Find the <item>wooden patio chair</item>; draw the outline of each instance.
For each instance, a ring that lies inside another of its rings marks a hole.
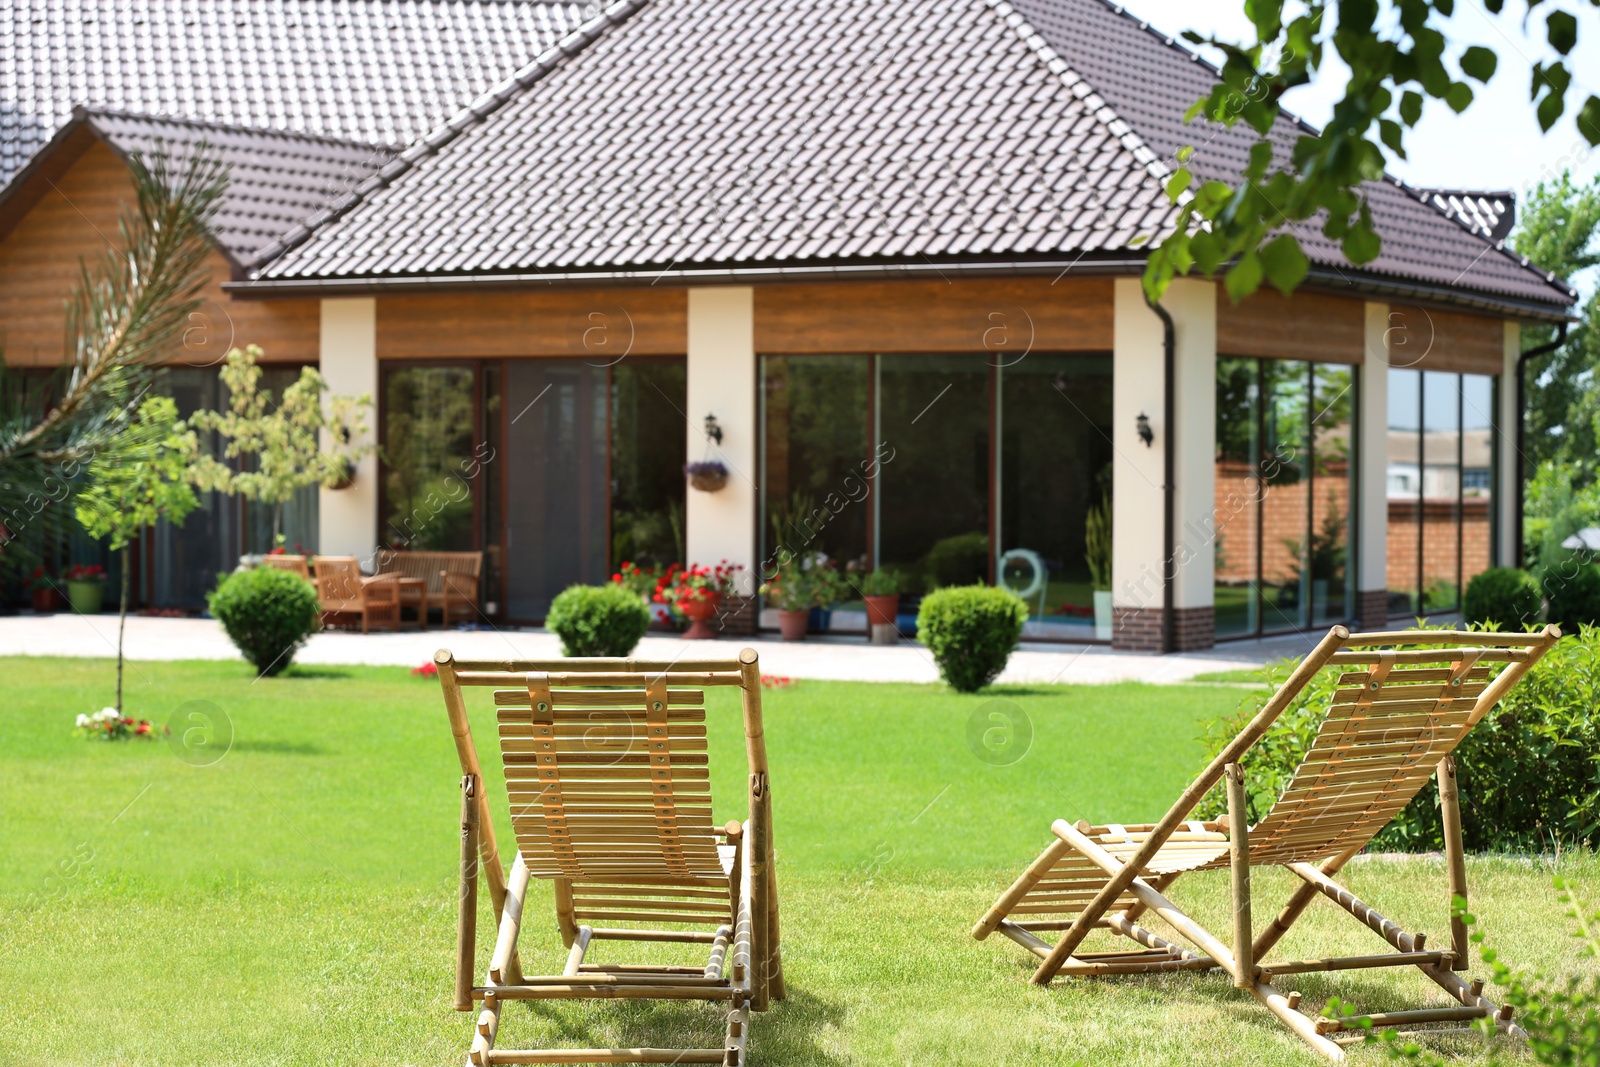
[[[771,797],[762,723],[760,674],[755,650],[745,649],[736,660],[649,662],[626,659],[459,662],[443,649],[435,657],[462,770],[462,847],[454,1007],[464,1011],[483,1005],[467,1058],[469,1063],[745,1063],[749,1015],[784,997],[772,845]],[[496,1046],[506,1002],[515,1000],[616,999],[704,1000],[727,1006],[725,1043],[715,1048],[500,1049]],[[717,827],[712,822],[704,701],[704,686],[740,687],[749,775],[747,819]],[[492,686],[517,854],[508,874],[502,869],[480,764],[470,731],[463,688]],[[553,881],[555,922],[569,954],[556,974],[524,976],[516,948],[531,878]],[[705,964],[683,967],[593,960],[590,953],[599,942],[676,943],[706,947]],[[482,980],[474,982],[479,876],[487,882],[497,929],[494,952]]]
[[[400,624],[400,591],[396,575],[362,576],[357,557],[319,556],[314,556],[315,576],[320,608],[326,624],[354,616],[359,617],[361,633],[368,633],[374,624],[398,631]]]
[[[312,578],[308,559],[305,555],[295,554],[267,554],[262,557],[262,565],[290,572],[309,582]]]
[[[1499,1031],[1526,1037],[1510,1018],[1510,1007],[1499,1008],[1482,995],[1483,982],[1460,978],[1468,963],[1467,929],[1453,914],[1449,946],[1428,949],[1424,933],[1408,933],[1337,883],[1332,877],[1408,804],[1431,775],[1438,775],[1446,850],[1449,899],[1467,894],[1458,797],[1451,754],[1459,742],[1561,636],[1554,625],[1534,634],[1418,630],[1356,634],[1336,625],[1158,823],[1142,825],[1052,823],[1053,841],[972,929],[980,941],[997,930],[1040,958],[1032,981],[1046,985],[1055,975],[1112,975],[1221,969],[1321,1054],[1340,1062],[1344,1044],[1363,1039],[1363,1019],[1378,1027],[1416,1027],[1490,1017]],[[1455,999],[1457,1005],[1334,1019],[1309,1017],[1299,1010],[1299,992],[1281,992],[1275,980],[1299,973],[1413,965]],[[1326,717],[1290,783],[1260,824],[1246,826],[1246,754],[1321,668],[1344,667]],[[1265,956],[1313,899],[1321,894],[1390,944],[1391,953],[1337,958],[1270,961]],[[1209,932],[1163,894],[1185,872],[1231,868],[1233,917],[1231,936]],[[1302,882],[1272,922],[1257,933],[1251,919],[1250,867],[1283,866]],[[1211,822],[1188,818],[1207,792],[1226,777],[1227,815]],[[1120,951],[1081,951],[1091,930],[1104,930],[1135,944]],[[1162,919],[1192,950],[1138,924],[1147,911]],[[1046,931],[1064,931],[1053,946],[1038,935]],[[1491,679],[1491,664],[1507,664]]]

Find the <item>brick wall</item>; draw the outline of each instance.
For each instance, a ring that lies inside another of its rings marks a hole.
[[[758,597],[726,596],[719,607],[716,621],[712,628],[719,637],[746,636],[753,636],[757,634],[760,614]]]
[[[1392,499],[1388,502],[1388,521],[1386,577],[1388,587],[1397,590],[1416,590],[1419,528],[1423,549],[1422,568],[1425,581],[1444,581],[1455,585],[1457,558],[1457,506],[1453,500],[1426,500],[1421,503],[1421,524],[1418,520],[1419,505],[1416,500]],[[1492,524],[1488,497],[1464,500],[1461,505],[1460,555],[1462,584],[1491,565]]]
[[[1174,615],[1174,651],[1183,652],[1211,648],[1215,643],[1214,609],[1210,606],[1183,609],[1176,609]]]
[[[1114,649],[1145,652],[1160,652],[1162,647],[1162,609],[1114,607],[1112,645]]]
[[[1215,515],[1220,537],[1215,579],[1222,584],[1243,585],[1254,578],[1258,514],[1261,533],[1261,568],[1267,582],[1282,582],[1298,568],[1298,560],[1290,549],[1290,541],[1307,551],[1307,485],[1303,482],[1290,485],[1270,485],[1260,490],[1253,464],[1221,460],[1215,468]],[[1331,508],[1347,518],[1349,514],[1349,483],[1347,466],[1340,464],[1318,474],[1314,485],[1316,514],[1312,517],[1319,526]]]
[[[1388,616],[1388,589],[1381,589],[1358,592],[1355,616],[1353,624],[1358,629],[1368,631],[1379,631],[1387,628]]]

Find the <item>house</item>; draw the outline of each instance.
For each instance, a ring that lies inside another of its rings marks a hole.
[[[148,7],[134,38],[153,52],[202,27],[261,60],[252,66],[175,62],[162,77],[95,86],[61,72],[113,52],[127,9],[103,2],[100,19],[42,35],[29,27],[61,22],[62,0],[2,0],[24,73],[0,73],[1,115],[27,114],[32,140],[0,182],[0,318],[9,358],[51,362],[67,274],[127,191],[117,164],[140,145],[208,142],[235,160],[236,182],[218,231],[216,283],[187,373],[202,393],[223,332],[285,366],[316,364],[338,392],[374,394],[380,455],[364,459],[351,485],[304,502],[297,538],[324,551],[372,556],[381,546],[482,549],[490,617],[531,622],[567,583],[602,580],[622,559],[740,562],[751,577],[786,550],[896,568],[913,585],[997,579],[1029,593],[1033,637],[1087,637],[1086,515],[1104,497],[1112,502],[1114,646],[1147,650],[1200,648],[1229,637],[1455,610],[1472,574],[1516,557],[1515,380],[1522,324],[1564,321],[1573,290],[1504,247],[1514,208],[1508,194],[1413,189],[1389,178],[1366,187],[1384,252],[1358,269],[1313,227],[1295,229],[1314,266],[1293,298],[1264,291],[1234,305],[1212,280],[1180,279],[1154,310],[1138,285],[1145,255],[1176,217],[1162,187],[1185,145],[1199,179],[1237,175],[1251,135],[1181,119],[1216,76],[1195,56],[1102,0],[751,0],[624,0],[601,10],[570,5],[294,0]],[[196,553],[161,549],[189,528],[151,537],[142,584],[152,603],[182,587]],[[685,487],[684,464],[721,461],[730,475],[715,493]],[[199,534],[220,558],[241,539]],[[1284,117],[1273,136],[1287,145],[1302,129]]]

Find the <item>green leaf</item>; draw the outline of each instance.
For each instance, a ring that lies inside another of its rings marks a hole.
[[[1244,254],[1225,274],[1225,287],[1232,301],[1236,303],[1259,288],[1263,279],[1263,268],[1260,258],[1253,250]]]
[[[1194,156],[1196,149],[1194,145],[1185,145],[1178,150],[1176,154],[1176,158],[1180,165],[1185,165]]]
[[[1458,114],[1463,112],[1473,103],[1474,95],[1472,89],[1466,82],[1453,82],[1444,96],[1445,102]]]
[[[1486,47],[1474,45],[1466,49],[1460,58],[1460,66],[1464,74],[1482,83],[1488,83],[1496,71],[1498,58],[1494,51]]]
[[[1193,177],[1188,168],[1180,167],[1169,179],[1166,185],[1166,192],[1169,198],[1175,201],[1188,189]]]
[[[1590,95],[1578,113],[1576,120],[1579,131],[1591,145],[1600,145],[1600,97]]]
[[[1287,297],[1305,278],[1309,270],[1309,260],[1302,250],[1296,238],[1290,234],[1282,234],[1264,246],[1260,251],[1260,257],[1267,281]]]
[[[1206,231],[1200,231],[1192,236],[1189,242],[1188,249],[1193,258],[1194,265],[1204,274],[1213,275],[1222,262],[1223,254],[1214,235]]]
[[[1577,21],[1573,15],[1565,11],[1557,9],[1550,12],[1546,19],[1548,40],[1551,46],[1562,55],[1570,53],[1577,41]]]
[[[1343,251],[1351,263],[1359,266],[1374,260],[1381,253],[1381,240],[1372,227],[1370,217],[1363,206],[1363,216],[1349,230],[1344,236],[1342,243]]]
[[[1403,145],[1403,133],[1400,124],[1388,119],[1381,119],[1379,123],[1380,136],[1384,144],[1399,157],[1405,159],[1406,155]]]
[[[1412,90],[1407,90],[1403,95],[1400,102],[1399,111],[1402,121],[1408,126],[1414,126],[1421,116],[1423,104],[1423,97],[1418,93]]]

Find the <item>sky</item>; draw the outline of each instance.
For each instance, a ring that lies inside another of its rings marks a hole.
[[[1453,18],[1436,23],[1452,42],[1452,56],[1471,43],[1487,46],[1499,54],[1499,68],[1488,86],[1475,85],[1478,97],[1466,112],[1458,116],[1440,101],[1428,100],[1420,124],[1408,134],[1408,160],[1390,158],[1390,173],[1416,186],[1514,191],[1522,201],[1538,183],[1570,169],[1576,179],[1591,181],[1600,173],[1600,152],[1579,136],[1572,116],[1590,93],[1600,94],[1600,19],[1588,4],[1566,0],[1541,4],[1538,16],[1524,33],[1521,19],[1527,10],[1522,0],[1509,0],[1500,16],[1489,14],[1479,0],[1460,0]],[[1554,7],[1567,8],[1579,18],[1579,45],[1566,61],[1573,74],[1566,115],[1546,134],[1541,132],[1528,96],[1532,63],[1556,57],[1544,40],[1544,12]],[[1174,38],[1187,28],[1218,38],[1247,43],[1254,38],[1240,0],[1120,0],[1129,11]],[[1341,64],[1327,64],[1312,84],[1295,90],[1283,98],[1287,109],[1319,127],[1325,123],[1347,79],[1347,69]]]

